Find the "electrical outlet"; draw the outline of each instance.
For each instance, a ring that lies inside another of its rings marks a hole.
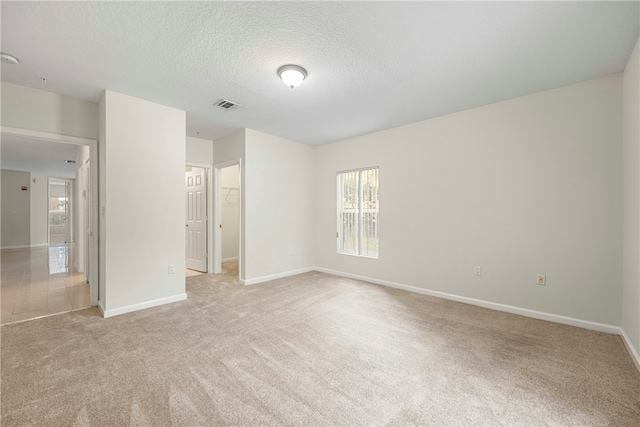
[[[482,270],[481,266],[475,266],[474,269],[474,275],[479,276],[481,276],[482,272]]]
[[[171,274],[175,274],[176,272],[176,265],[174,264],[169,264],[168,267],[168,273]]]
[[[538,274],[537,277],[537,284],[540,285],[545,285],[546,283],[546,278],[544,274]]]

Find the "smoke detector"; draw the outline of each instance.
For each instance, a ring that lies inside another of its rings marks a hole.
[[[240,107],[241,105],[231,101],[225,99],[221,99],[214,104],[216,106],[226,110],[231,110]]]

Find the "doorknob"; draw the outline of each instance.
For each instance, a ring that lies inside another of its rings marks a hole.
[[[188,227],[190,225],[186,224],[185,227]]]

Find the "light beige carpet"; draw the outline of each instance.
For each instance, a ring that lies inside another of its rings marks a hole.
[[[387,425],[482,426],[598,425],[640,426],[640,376],[619,337],[493,311],[314,272],[248,287],[239,286],[228,270],[221,276],[202,275],[187,279],[188,300],[182,302],[102,320],[97,310],[92,309],[1,327],[1,399],[2,426],[167,426],[260,425],[327,426]]]
[[[186,269],[185,272],[185,277],[189,277],[198,276],[207,273],[204,273],[199,271],[188,269]]]

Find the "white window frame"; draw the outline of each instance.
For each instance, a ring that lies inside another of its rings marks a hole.
[[[372,166],[363,168],[339,171],[336,173],[337,203],[337,230],[336,234],[337,246],[337,253],[339,254],[374,259],[379,259],[379,246],[380,242],[378,229],[376,234],[377,244],[377,250],[374,255],[362,254],[363,229],[363,217],[365,213],[378,213],[378,222],[380,216],[379,195],[380,192],[379,187],[380,175],[379,166]],[[363,172],[377,170],[378,178],[378,209],[363,209]],[[357,220],[358,236],[356,253],[350,252],[345,252],[343,245],[345,240],[342,238],[344,222],[343,216],[344,212],[357,213]],[[358,172],[358,205],[357,209],[343,209],[343,191],[344,187],[343,178],[344,174]]]

